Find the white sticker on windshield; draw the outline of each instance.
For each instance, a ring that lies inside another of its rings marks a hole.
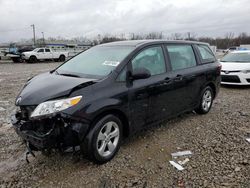
[[[119,65],[120,62],[116,61],[111,61],[105,60],[107,61],[104,61],[103,65],[111,66],[115,66],[115,67]]]

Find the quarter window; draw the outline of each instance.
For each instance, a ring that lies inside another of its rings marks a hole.
[[[167,48],[170,59],[171,65],[172,66],[172,70],[176,70],[183,69],[196,66],[196,59],[194,53],[194,52],[191,45],[167,45]]]
[[[202,59],[202,63],[207,63],[215,61],[215,58],[213,53],[210,48],[206,45],[197,45],[198,47],[198,49],[200,53]]]
[[[159,46],[155,46],[157,47],[151,47],[144,50],[139,53],[132,61],[132,66],[133,70],[137,68],[145,68],[149,70],[152,76],[153,75],[157,75],[166,72],[166,67],[163,52],[161,47]]]

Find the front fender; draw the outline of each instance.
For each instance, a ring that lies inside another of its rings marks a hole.
[[[104,99],[98,100],[92,103],[91,104],[86,110],[86,113],[89,114],[93,114],[92,117],[104,112],[108,110],[119,110],[126,114],[128,109],[128,103],[125,102],[118,99],[112,98],[108,98],[110,99]]]

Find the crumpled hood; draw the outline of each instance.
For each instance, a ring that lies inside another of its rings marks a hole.
[[[250,70],[250,63],[246,63],[234,62],[220,62],[222,65],[222,70],[229,71],[237,71],[246,70]]]
[[[69,95],[73,88],[79,86],[83,87],[93,83],[97,79],[78,78],[59,75],[48,73],[44,73],[37,76],[36,76],[27,82],[23,89],[17,97],[16,101],[16,105],[37,105],[48,100],[52,99]]]

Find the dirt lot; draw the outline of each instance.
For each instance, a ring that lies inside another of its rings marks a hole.
[[[14,102],[15,98],[22,86],[28,78],[36,74],[50,70],[58,65],[58,63],[18,64],[4,64],[0,63],[0,187],[250,187],[250,144],[245,139],[248,133],[250,134],[250,88],[242,88],[222,87],[219,95],[215,101],[212,109],[210,113],[202,116],[192,113],[185,114],[180,117],[171,120],[161,125],[140,133],[125,141],[116,157],[109,163],[99,166],[90,162],[80,155],[73,155],[69,153],[61,155],[57,153],[53,153],[48,157],[36,152],[36,158],[30,158],[31,162],[28,165],[25,160],[25,148],[21,141],[17,136],[9,123],[9,116],[14,109]],[[184,166],[184,171],[179,171],[169,164],[169,160],[171,160],[171,153],[183,150],[191,150],[193,154]]]

